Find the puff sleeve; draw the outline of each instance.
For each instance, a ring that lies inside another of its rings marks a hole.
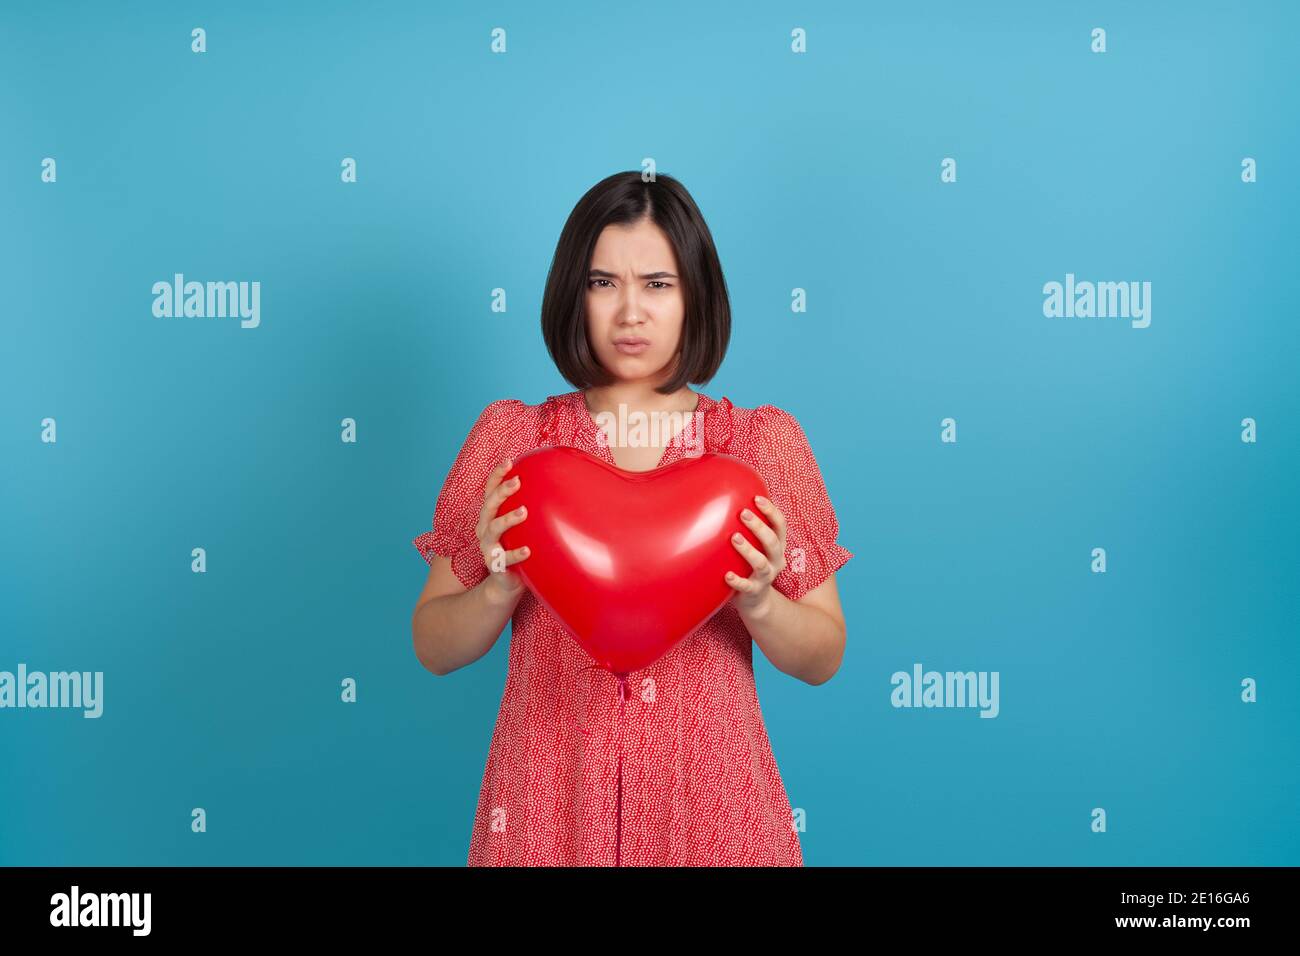
[[[853,553],[838,543],[839,527],[822,475],[802,427],[791,414],[768,404],[755,410],[755,424],[759,426],[758,442],[772,500],[785,516],[787,524],[786,565],[773,581],[773,588],[791,600],[798,600],[823,582],[853,557]]]
[[[518,455],[512,439],[518,430],[512,427],[524,405],[519,400],[501,399],[485,407],[470,430],[444,482],[436,503],[431,530],[415,537],[411,542],[430,566],[435,555],[450,558],[452,571],[468,591],[490,574],[480,550],[476,529],[488,475],[504,458]]]

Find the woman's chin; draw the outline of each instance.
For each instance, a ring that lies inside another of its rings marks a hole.
[[[624,354],[616,352],[609,356],[603,365],[616,373],[625,372],[639,378],[651,374],[665,370],[665,364],[656,358],[645,353],[637,354]]]

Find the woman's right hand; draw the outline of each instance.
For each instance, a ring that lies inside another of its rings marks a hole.
[[[486,483],[484,499],[476,529],[482,555],[490,572],[486,584],[503,603],[513,601],[519,597],[525,586],[522,578],[509,567],[523,560],[529,555],[529,547],[523,546],[507,551],[501,548],[499,540],[505,529],[526,520],[526,508],[517,508],[498,517],[494,517],[507,498],[519,490],[521,480],[517,475],[505,482],[501,481],[514,462],[508,458],[491,472]]]

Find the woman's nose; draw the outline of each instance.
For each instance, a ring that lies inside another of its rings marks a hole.
[[[622,308],[625,316],[635,317],[640,315],[639,302],[639,292],[634,283],[628,283],[624,288],[622,303]]]

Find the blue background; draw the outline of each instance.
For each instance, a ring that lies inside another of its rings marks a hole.
[[[826,686],[805,686],[754,656],[763,711],[792,805],[807,811],[807,864],[1298,864],[1298,593],[1297,81],[1295,4],[857,4],[746,4],[743,15],[706,5],[319,3],[6,4],[0,13],[0,276],[6,297],[0,371],[0,669],[105,671],[104,717],[88,721],[76,710],[0,711],[0,864],[462,864],[505,674],[508,633],[482,661],[440,680],[414,659],[409,618],[428,569],[409,541],[428,527],[441,482],[470,425],[487,402],[569,391],[545,354],[537,320],[546,273],[564,217],[596,180],[649,158],[692,190],[716,237],[732,296],[735,338],[709,395],[788,409],[806,428],[854,559],[837,575],[850,631],[843,668]],[[151,286],[178,271],[195,280],[260,280],[262,323],[153,318]],[[999,670],[1002,711],[892,709],[889,676],[918,662],[933,670]],[[1082,279],[1152,281],[1152,321],[1044,318],[1042,286],[1070,272]],[[359,703],[340,704],[340,679],[358,679]],[[190,548],[207,548],[208,573],[190,572]],[[58,444],[38,440],[43,417],[58,419]],[[358,420],[358,444],[338,441],[343,417]],[[342,157],[358,159],[358,183],[340,183]],[[808,30],[808,53],[790,53],[791,28]],[[508,54],[488,51],[495,26],[508,30]],[[1090,573],[1092,548],[1107,548],[1109,572]],[[208,833],[191,833],[190,808],[207,809]],[[939,183],[940,161],[957,158],[958,182]],[[1240,442],[1243,417],[1259,421],[1258,444]],[[792,288],[808,289],[808,313],[790,312]],[[192,27],[207,29],[208,53],[190,52]],[[1092,807],[1107,809],[1108,833],[1090,832]],[[44,156],[58,160],[58,183],[39,181]],[[958,444],[938,440],[946,416],[958,420]],[[1259,681],[1259,703],[1240,702],[1246,676]],[[1241,183],[1244,156],[1258,160],[1258,183]],[[1089,51],[1095,26],[1107,29],[1108,53]],[[489,310],[494,287],[507,289],[509,312]]]

